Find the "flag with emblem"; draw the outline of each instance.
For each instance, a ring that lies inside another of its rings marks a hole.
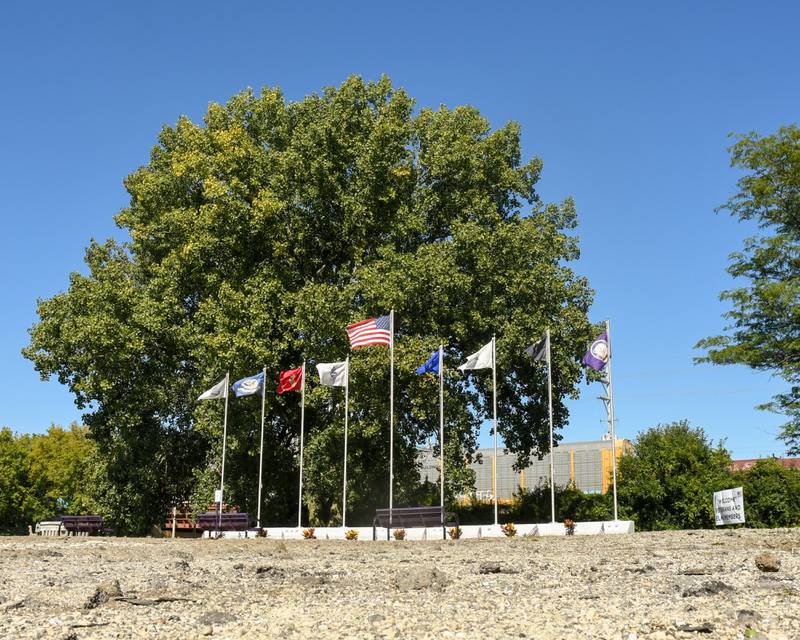
[[[233,383],[232,388],[236,397],[241,397],[255,394],[262,391],[264,380],[264,374],[263,371],[255,375],[238,380]]]
[[[524,351],[525,355],[531,357],[533,361],[548,361],[548,338],[546,334],[526,349]]]
[[[198,398],[198,400],[204,400],[227,399],[228,395],[227,384],[228,379],[227,376],[225,378],[201,394]]]
[[[458,367],[462,371],[489,368],[494,368],[494,354],[493,350],[494,346],[494,342],[490,341],[478,351],[468,356],[467,361]]]
[[[440,350],[435,350],[427,361],[415,370],[416,375],[422,375],[426,373],[434,373],[438,375],[440,371]]]
[[[597,371],[602,370],[608,362],[610,354],[608,342],[607,331],[603,331],[592,343],[582,359],[583,364]]]
[[[281,394],[293,391],[300,390],[302,386],[303,367],[279,372],[279,384],[276,393]]]
[[[341,361],[343,362],[321,363],[316,364],[319,375],[321,384],[325,386],[347,386],[348,378],[347,361]]]

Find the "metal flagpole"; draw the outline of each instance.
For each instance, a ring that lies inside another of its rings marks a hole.
[[[389,505],[389,522],[390,528],[392,523],[393,495],[393,445],[394,441],[393,434],[393,399],[394,379],[393,374],[394,352],[394,308],[390,312],[390,460]]]
[[[497,418],[496,395],[496,336],[492,337],[492,369],[493,391],[493,414],[494,448],[493,479],[494,509],[494,524],[498,525],[498,519],[497,474]]]
[[[257,519],[257,527],[260,531],[261,525],[261,509],[262,497],[263,475],[263,457],[264,437],[265,415],[266,374],[266,365],[263,369],[262,388],[261,426],[260,443],[259,474],[258,479],[258,496]]]
[[[605,320],[608,351],[607,376],[608,413],[612,443],[612,467],[613,489],[614,517],[614,521],[618,521],[617,482],[617,461],[613,395],[612,382],[612,352],[611,337],[610,320]]]
[[[228,405],[229,389],[229,372],[227,372],[225,379],[225,405],[224,412],[223,435],[223,446],[221,472],[220,495],[220,499],[218,503],[218,522],[217,532],[218,534],[221,526],[221,520],[222,506],[224,491],[224,479],[226,450],[227,428]]]
[[[301,522],[302,510],[303,475],[304,447],[304,410],[306,367],[306,363],[304,359],[302,366],[301,391],[301,420],[300,443],[300,464],[299,485],[298,508],[298,529],[302,526]]]
[[[342,505],[342,527],[346,527],[346,500],[347,478],[347,463],[348,441],[348,425],[349,403],[349,354],[345,360],[346,373],[345,396],[344,438],[343,492]]]
[[[442,510],[442,517],[444,520],[444,425],[443,402],[443,345],[440,343],[439,352],[439,380],[440,400],[439,404],[440,412],[440,460],[440,502]]]
[[[550,473],[551,495],[551,522],[555,523],[555,502],[554,479],[554,451],[553,422],[552,391],[552,378],[551,355],[550,330],[548,326],[546,333],[548,376],[548,395],[549,417],[550,441]]]

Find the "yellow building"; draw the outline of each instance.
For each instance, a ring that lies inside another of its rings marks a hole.
[[[562,487],[572,484],[578,489],[587,493],[605,493],[610,490],[612,483],[612,460],[613,452],[611,440],[598,440],[559,444],[554,451],[554,465],[555,485]],[[479,499],[492,499],[496,489],[499,501],[510,500],[519,487],[532,489],[541,484],[549,486],[550,470],[550,456],[546,455],[542,460],[535,459],[524,470],[516,471],[513,467],[516,457],[498,447],[496,487],[493,486],[493,448],[484,448],[475,453],[477,460],[470,465],[476,474],[475,493]],[[422,479],[437,483],[439,478],[438,461],[428,449],[422,449],[419,457],[422,464],[420,471]],[[617,459],[632,446],[628,440],[617,439]]]

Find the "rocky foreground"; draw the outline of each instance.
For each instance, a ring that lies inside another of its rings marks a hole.
[[[275,638],[603,638],[627,640],[677,638],[800,638],[800,531],[796,530],[751,530],[645,533],[617,536],[405,542],[230,540],[177,540],[90,538],[0,538],[0,637],[9,638]]]

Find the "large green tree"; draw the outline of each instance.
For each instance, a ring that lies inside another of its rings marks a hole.
[[[635,520],[638,528],[645,530],[707,528],[714,527],[713,492],[731,488],[730,455],[721,444],[713,447],[702,428],[693,428],[686,420],[651,428],[638,434],[633,444],[633,451],[622,456],[619,466],[618,493],[620,508],[624,516]]]
[[[708,355],[697,360],[717,364],[744,364],[755,369],[774,372],[790,385],[789,389],[761,407],[785,414],[789,417],[781,436],[787,443],[790,453],[800,454],[800,129],[795,125],[784,127],[768,137],[753,132],[741,137],[731,149],[731,164],[745,172],[738,182],[738,192],[720,208],[743,220],[756,221],[763,232],[747,240],[742,251],[732,254],[728,272],[744,284],[721,293],[721,299],[730,302],[732,309],[724,315],[729,322],[723,335],[704,339],[697,346],[706,350]]]
[[[543,204],[534,190],[543,165],[538,158],[523,162],[517,123],[495,129],[472,107],[415,110],[412,98],[385,78],[373,83],[354,77],[297,102],[287,102],[279,89],[241,92],[224,105],[210,104],[202,125],[183,118],[162,130],[148,163],[125,179],[131,203],[115,217],[130,241],[92,243],[86,252],[87,273],[72,273],[68,290],[40,303],[26,353],[43,377],[56,376],[73,391],[103,459],[102,501],[121,527],[140,531],[160,518],[171,500],[209,500],[219,473],[222,403],[196,403],[197,394],[230,372],[233,380],[266,367],[272,382],[280,369],[344,358],[350,352],[344,328],[350,322],[396,310],[395,504],[417,500],[416,447],[437,432],[437,382],[413,372],[442,341],[446,346],[446,429],[452,493],[463,490],[465,457],[475,449],[477,431],[491,405],[490,377],[484,371],[462,378],[453,367],[497,334],[499,429],[510,449],[522,459],[547,451],[545,372],[521,353],[549,325],[553,333],[555,424],[561,428],[568,418],[564,398],[577,392],[580,354],[592,332],[586,316],[592,295],[587,282],[568,267],[579,255],[573,201]],[[386,503],[388,491],[388,355],[385,347],[368,347],[352,352],[349,494],[354,516],[363,520],[371,507]],[[313,522],[335,521],[341,491],[343,390],[319,387],[310,374],[306,409],[307,501]],[[268,393],[266,400],[265,520],[269,523],[291,522],[297,500],[298,396]],[[255,511],[260,397],[230,401],[227,473],[233,502]]]

